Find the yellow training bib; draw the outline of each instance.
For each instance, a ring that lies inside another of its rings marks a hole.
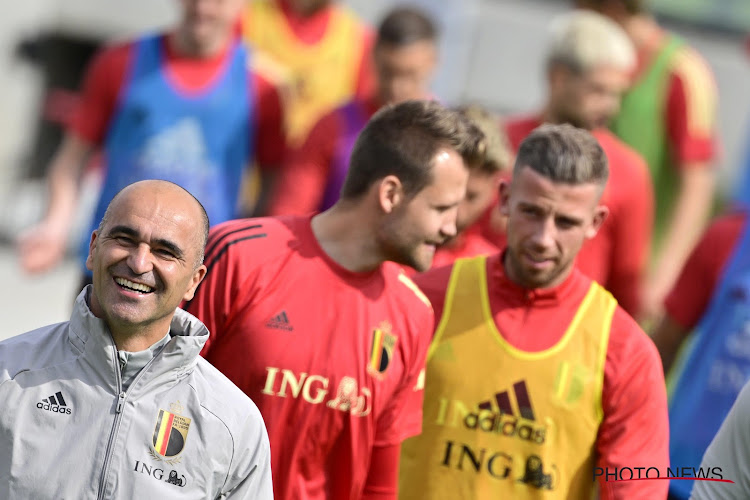
[[[362,28],[354,13],[343,7],[336,6],[332,9],[325,35],[317,44],[309,45],[299,41],[288,25],[283,13],[275,0],[254,0],[248,4],[245,14],[244,24],[245,38],[263,57],[268,57],[273,61],[277,76],[281,77],[281,87],[284,104],[284,115],[287,138],[292,146],[297,146],[304,140],[310,129],[321,116],[353,97],[356,91],[363,46]]]
[[[602,417],[601,397],[610,326],[617,303],[608,292],[593,282],[570,325],[558,343],[543,352],[524,352],[510,345],[498,331],[491,313],[487,288],[486,257],[456,260],[447,292],[444,312],[428,355],[425,383],[423,433],[403,443],[400,476],[400,499],[590,499],[595,485],[592,479],[596,437]]]

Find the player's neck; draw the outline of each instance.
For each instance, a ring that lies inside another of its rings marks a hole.
[[[356,204],[339,201],[335,206],[323,213],[313,217],[311,224],[313,233],[323,251],[336,263],[346,269],[353,272],[368,272],[377,269],[384,261],[383,257],[378,250],[373,231],[366,214]]]

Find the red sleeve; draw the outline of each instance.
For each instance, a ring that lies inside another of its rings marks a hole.
[[[254,134],[255,156],[261,168],[271,168],[280,166],[285,152],[285,141],[284,137],[281,99],[277,88],[267,79],[257,72],[251,72],[252,86],[255,98],[253,102],[255,106],[254,127]]]
[[[355,93],[355,98],[362,99],[369,99],[376,93],[377,87],[377,81],[374,63],[373,52],[375,40],[375,33],[368,27],[363,27],[364,32],[363,37],[362,52]]]
[[[194,298],[182,307],[198,318],[208,328],[210,335],[201,353],[205,357],[209,357],[211,348],[216,340],[226,329],[233,307],[239,306],[240,298],[249,295],[245,285],[253,267],[258,265],[256,259],[234,258],[235,243],[250,239],[266,237],[263,226],[259,223],[259,219],[243,219],[226,222],[213,227],[209,233],[204,262],[208,269],[206,275],[196,291]]]
[[[671,71],[667,97],[666,120],[668,137],[674,163],[679,167],[692,163],[700,163],[713,161],[717,155],[716,130],[717,89],[711,71],[706,62],[693,49],[685,48],[675,56]]]
[[[400,444],[377,447],[373,447],[367,479],[364,488],[361,500],[396,500],[398,495],[398,475],[401,446]]]
[[[388,403],[387,407],[378,419],[374,442],[374,446],[385,446],[401,443],[404,439],[421,433],[422,425],[422,412],[426,355],[434,332],[434,316],[428,300],[411,280],[403,273],[399,279],[398,286],[403,287],[403,292],[407,293],[412,304],[405,312],[410,331],[409,345],[402,348],[406,370],[399,386]]]
[[[654,196],[651,178],[645,161],[634,151],[623,150],[618,160],[623,175],[613,179],[610,185],[612,190],[618,190],[616,208],[611,215],[613,224],[612,235],[611,266],[606,286],[626,311],[636,317],[641,303],[642,280],[646,270],[649,256],[654,215]]]
[[[281,168],[279,180],[276,184],[269,208],[269,215],[304,214],[314,212],[319,208],[327,181],[337,141],[343,129],[342,119],[338,112],[333,111],[322,118],[316,123],[301,146],[290,151]]]
[[[597,467],[613,469],[619,467],[645,467],[654,467],[663,472],[669,465],[669,430],[666,389],[660,357],[654,344],[625,311],[618,307],[613,318],[605,367],[602,407],[604,415],[596,442]],[[600,499],[605,500],[640,498],[667,498],[668,481],[634,481],[608,482],[600,479]]]
[[[132,43],[107,48],[98,53],[94,58],[88,69],[84,78],[79,106],[74,114],[69,130],[92,144],[100,145],[103,141],[118,102],[120,90],[125,81],[132,57],[133,47]]]
[[[695,326],[706,310],[726,264],[743,230],[747,217],[746,212],[735,212],[717,218],[708,228],[686,262],[672,290],[665,300],[666,313],[679,325],[689,330]]]

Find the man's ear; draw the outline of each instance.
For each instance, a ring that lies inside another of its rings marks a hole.
[[[93,253],[95,249],[97,241],[98,234],[98,230],[92,231],[89,247],[89,252],[85,263],[87,270],[93,271]]]
[[[405,197],[401,181],[394,175],[388,175],[379,181],[378,188],[378,199],[381,209],[388,214],[392,212],[398,205],[402,203]]]
[[[196,290],[198,286],[202,281],[205,276],[208,268],[204,265],[200,265],[194,272],[190,282],[188,290],[184,293],[183,300],[187,302],[193,299]]]
[[[585,235],[586,239],[591,239],[596,236],[596,235],[609,214],[609,210],[607,206],[603,205],[599,205],[595,208],[591,226],[586,230]]]
[[[499,198],[498,202],[501,215],[506,216],[506,217],[510,215],[510,199],[511,181],[504,179],[499,182]]]

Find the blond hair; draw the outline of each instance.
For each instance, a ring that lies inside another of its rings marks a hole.
[[[551,24],[549,46],[547,54],[547,69],[562,64],[577,73],[585,73],[599,66],[606,65],[627,71],[631,70],[636,62],[636,53],[632,42],[622,28],[612,20],[595,12],[584,10],[576,10],[555,18]]]
[[[460,106],[456,108],[459,113],[474,124],[485,135],[486,147],[483,164],[479,165],[479,171],[489,174],[511,170],[512,166],[512,155],[509,141],[505,132],[500,118],[482,107],[474,104],[464,106]]]

